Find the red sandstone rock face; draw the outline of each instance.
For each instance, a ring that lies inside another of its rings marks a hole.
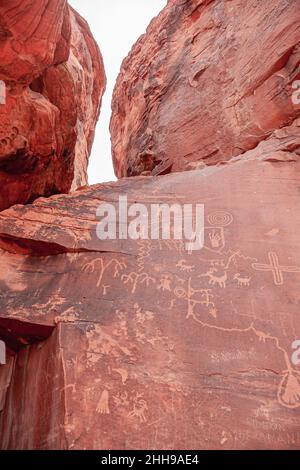
[[[91,187],[69,195],[37,200],[33,205],[14,207],[0,214],[1,255],[0,260],[1,283],[0,338],[5,333],[11,355],[8,364],[0,367],[0,439],[2,449],[200,449],[300,449],[300,366],[292,362],[292,342],[300,337],[299,310],[300,249],[299,188],[300,121],[295,121],[293,125],[276,132],[254,150],[221,166],[151,178],[138,177]],[[101,203],[115,201],[126,193],[130,202],[205,203],[205,247],[191,256],[180,241],[99,241],[96,236],[96,209]]]
[[[99,106],[105,86],[105,75],[101,55],[86,23],[75,11],[70,8],[65,0],[42,0],[38,2],[7,0],[0,5],[0,79],[6,84],[6,103],[0,105],[0,211],[16,203],[25,203],[39,196],[46,196],[75,189],[87,182],[86,170],[99,111]]]
[[[224,161],[255,147],[259,142],[267,138],[274,130],[290,124],[300,114],[300,106],[293,106],[291,98],[292,82],[299,78],[300,48],[300,16],[299,1],[291,0],[283,1],[235,0],[169,0],[168,5],[149,27],[146,35],[138,41],[123,64],[114,93],[111,127],[113,155],[116,173],[119,177],[146,174],[158,175],[173,171],[181,171],[196,165],[199,160],[209,165]]]
[[[300,364],[293,359],[293,342],[300,338],[299,308],[300,250],[299,185],[300,126],[299,109],[291,100],[291,83],[299,76],[299,6],[297,1],[172,1],[154,22],[123,65],[114,98],[112,128],[115,164],[118,175],[159,174],[177,170],[194,170],[150,178],[138,177],[86,188],[71,194],[39,199],[27,206],[17,205],[0,213],[0,339],[7,344],[7,364],[0,367],[0,449],[300,449]],[[0,69],[8,85],[6,146],[15,146],[4,158],[0,180],[6,199],[0,200],[2,208],[40,194],[46,195],[46,180],[65,190],[80,184],[84,174],[103,82],[94,81],[96,69],[104,77],[96,46],[84,22],[61,1],[50,0],[44,17],[45,1],[23,11],[22,25],[11,0],[5,22],[0,14],[0,43],[4,56]],[[117,203],[119,195],[127,195],[129,203],[203,203],[205,207],[205,248],[190,255],[183,242],[154,240],[98,240],[96,210],[103,202]],[[64,148],[73,148],[69,163],[60,158]],[[44,168],[54,140],[56,150]]]

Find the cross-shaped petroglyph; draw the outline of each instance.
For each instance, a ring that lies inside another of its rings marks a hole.
[[[300,273],[300,268],[293,266],[280,266],[279,261],[277,254],[274,252],[269,252],[268,255],[269,260],[269,264],[253,263],[252,268],[258,271],[272,272],[275,285],[281,285],[284,283],[283,274],[284,272],[289,273]]]

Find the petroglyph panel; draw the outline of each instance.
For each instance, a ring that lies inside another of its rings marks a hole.
[[[299,247],[300,222],[296,217],[290,218],[285,206],[276,200],[277,221],[267,216],[268,207],[273,207],[278,185],[295,180],[294,169],[261,163],[255,167],[249,162],[241,164],[242,171],[227,167],[211,176],[213,202],[198,182],[198,172],[191,176],[194,187],[192,200],[183,175],[174,175],[153,181],[149,187],[144,178],[137,180],[132,199],[141,202],[158,188],[163,202],[170,197],[164,193],[168,181],[177,186],[177,193],[189,201],[206,201],[205,244],[202,250],[190,254],[181,243],[147,240],[118,242],[96,243],[94,210],[104,198],[116,199],[127,183],[123,181],[82,191],[75,195],[52,198],[26,208],[16,208],[0,215],[1,271],[10,275],[0,277],[1,293],[0,338],[9,322],[14,322],[8,355],[22,359],[13,373],[8,392],[13,404],[20,382],[26,389],[32,367],[45,359],[43,351],[47,348],[60,357],[59,378],[62,383],[55,399],[63,416],[68,448],[214,448],[218,449],[259,448],[299,448],[300,392],[300,368],[292,360],[291,344],[300,336],[299,311],[300,253]],[[51,214],[51,220],[56,220],[55,243],[65,247],[65,252],[53,253],[52,237],[45,214]],[[78,224],[65,219],[67,204],[81,220],[81,228],[87,236],[78,238]],[[41,243],[43,256],[32,256],[19,236],[34,243]],[[39,447],[49,447],[48,428],[41,423],[48,418],[41,415]],[[251,187],[261,179],[271,181],[263,203],[261,194]],[[0,419],[1,433],[14,441],[7,426],[9,416],[4,413]],[[289,188],[290,208],[298,205],[297,182]],[[35,414],[35,409],[28,394],[21,412]],[[27,345],[26,327],[29,323],[38,329]],[[240,196],[249,187],[249,204],[246,212]],[[27,216],[31,234],[26,234],[22,222]],[[235,182],[234,188],[228,183],[227,171]],[[29,364],[24,378],[21,364]],[[256,225],[248,223],[263,213]],[[64,223],[68,227],[67,237],[63,232]],[[41,335],[40,328],[51,329]],[[57,423],[53,430],[54,435],[61,423]],[[7,439],[2,447],[10,447]]]

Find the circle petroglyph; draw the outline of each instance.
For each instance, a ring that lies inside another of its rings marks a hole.
[[[186,299],[187,297],[187,293],[185,289],[181,287],[176,287],[175,291],[174,292],[177,298],[182,299]]]
[[[215,226],[221,227],[225,227],[229,225],[233,222],[233,217],[229,212],[221,211],[216,211],[210,214],[209,214],[207,218],[210,225]]]

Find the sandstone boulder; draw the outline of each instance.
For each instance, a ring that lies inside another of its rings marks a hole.
[[[75,11],[70,8],[65,0],[42,0],[38,2],[7,0],[0,5],[0,80],[3,99],[0,105],[0,211],[16,203],[27,203],[39,196],[47,196],[75,189],[87,183],[87,165],[99,112],[101,99],[105,86],[105,74],[101,55],[87,24]]]
[[[0,367],[0,423],[1,449],[295,449],[300,448],[300,368],[293,360],[293,342],[300,338],[299,307],[300,252],[299,171],[300,123],[296,121],[293,126],[276,132],[254,150],[219,166],[151,178],[144,177],[126,178],[115,183],[92,186],[72,194],[39,199],[32,205],[14,207],[0,214],[1,255],[0,259],[1,287],[0,333],[4,332],[9,351],[8,364]],[[96,209],[107,201],[118,206],[118,197],[126,193],[129,202],[152,203],[205,203],[205,241],[203,249],[190,254],[182,242],[173,240],[99,240],[96,235]]]
[[[202,160],[209,165],[228,160],[256,147],[259,142],[267,138],[274,130],[290,124],[300,113],[300,105],[294,106],[291,99],[293,82],[300,78],[300,32],[299,28],[300,18],[299,2],[292,0],[275,0],[262,2],[258,0],[169,0],[168,4],[158,17],[152,21],[145,35],[136,43],[128,57],[124,61],[114,92],[111,126],[113,156],[116,174],[120,177],[144,174],[156,175],[185,170]]]

